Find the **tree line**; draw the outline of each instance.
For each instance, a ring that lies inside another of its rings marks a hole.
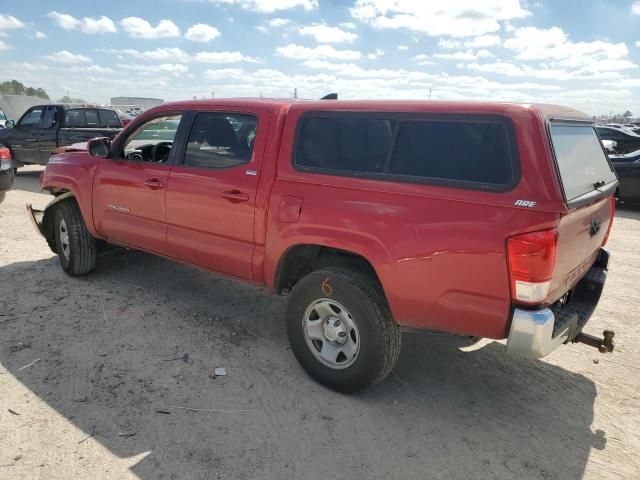
[[[40,88],[35,88],[26,86],[20,82],[15,80],[5,81],[0,83],[0,94],[9,95],[25,95],[38,97],[46,100],[50,100],[49,96],[44,89]]]

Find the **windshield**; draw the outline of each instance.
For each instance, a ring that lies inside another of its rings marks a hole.
[[[0,120],[6,120],[6,117],[4,113],[2,112],[0,112]]]
[[[550,130],[555,155],[564,189],[567,202],[616,180],[615,174],[610,166],[594,128],[590,125],[562,124],[552,124]]]

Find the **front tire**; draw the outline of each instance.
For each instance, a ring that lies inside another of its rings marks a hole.
[[[299,281],[292,291],[287,309],[287,333],[294,354],[305,371],[319,383],[333,390],[344,393],[358,392],[383,380],[393,368],[399,355],[401,342],[400,332],[391,315],[380,285],[373,278],[351,269],[331,267],[311,272]]]
[[[97,252],[96,241],[87,230],[77,203],[73,200],[62,201],[56,208],[54,228],[55,242],[60,264],[65,272],[73,276],[77,276],[87,274],[95,268]]]

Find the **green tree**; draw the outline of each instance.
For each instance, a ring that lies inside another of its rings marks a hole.
[[[25,85],[20,82],[16,80],[11,80],[0,83],[0,94],[11,95],[25,95],[34,96],[48,100],[50,100],[49,95],[41,88],[25,87]]]

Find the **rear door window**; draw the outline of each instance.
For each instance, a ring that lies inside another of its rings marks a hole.
[[[86,127],[85,111],[82,109],[68,109],[65,113],[65,126],[70,127]]]
[[[86,109],[85,111],[85,115],[87,127],[94,128],[98,127],[100,124],[100,120],[98,114],[98,110],[94,109]]]
[[[616,180],[616,177],[608,161],[596,132],[592,125],[570,124],[551,124],[550,131],[555,156],[567,202]]]
[[[299,167],[337,172],[368,173],[383,173],[387,159],[391,150],[394,130],[397,120],[362,116],[345,115],[336,117],[324,116],[305,116],[300,121],[295,156],[295,165]]]
[[[417,120],[402,122],[390,168],[391,174],[413,177],[420,179],[433,179],[460,182],[474,182],[483,184],[506,185],[513,181],[513,172],[507,130],[503,123],[487,121],[443,121]]]
[[[109,128],[118,128],[122,126],[120,120],[115,111],[111,110],[103,109],[99,109],[100,122],[101,126]]]

